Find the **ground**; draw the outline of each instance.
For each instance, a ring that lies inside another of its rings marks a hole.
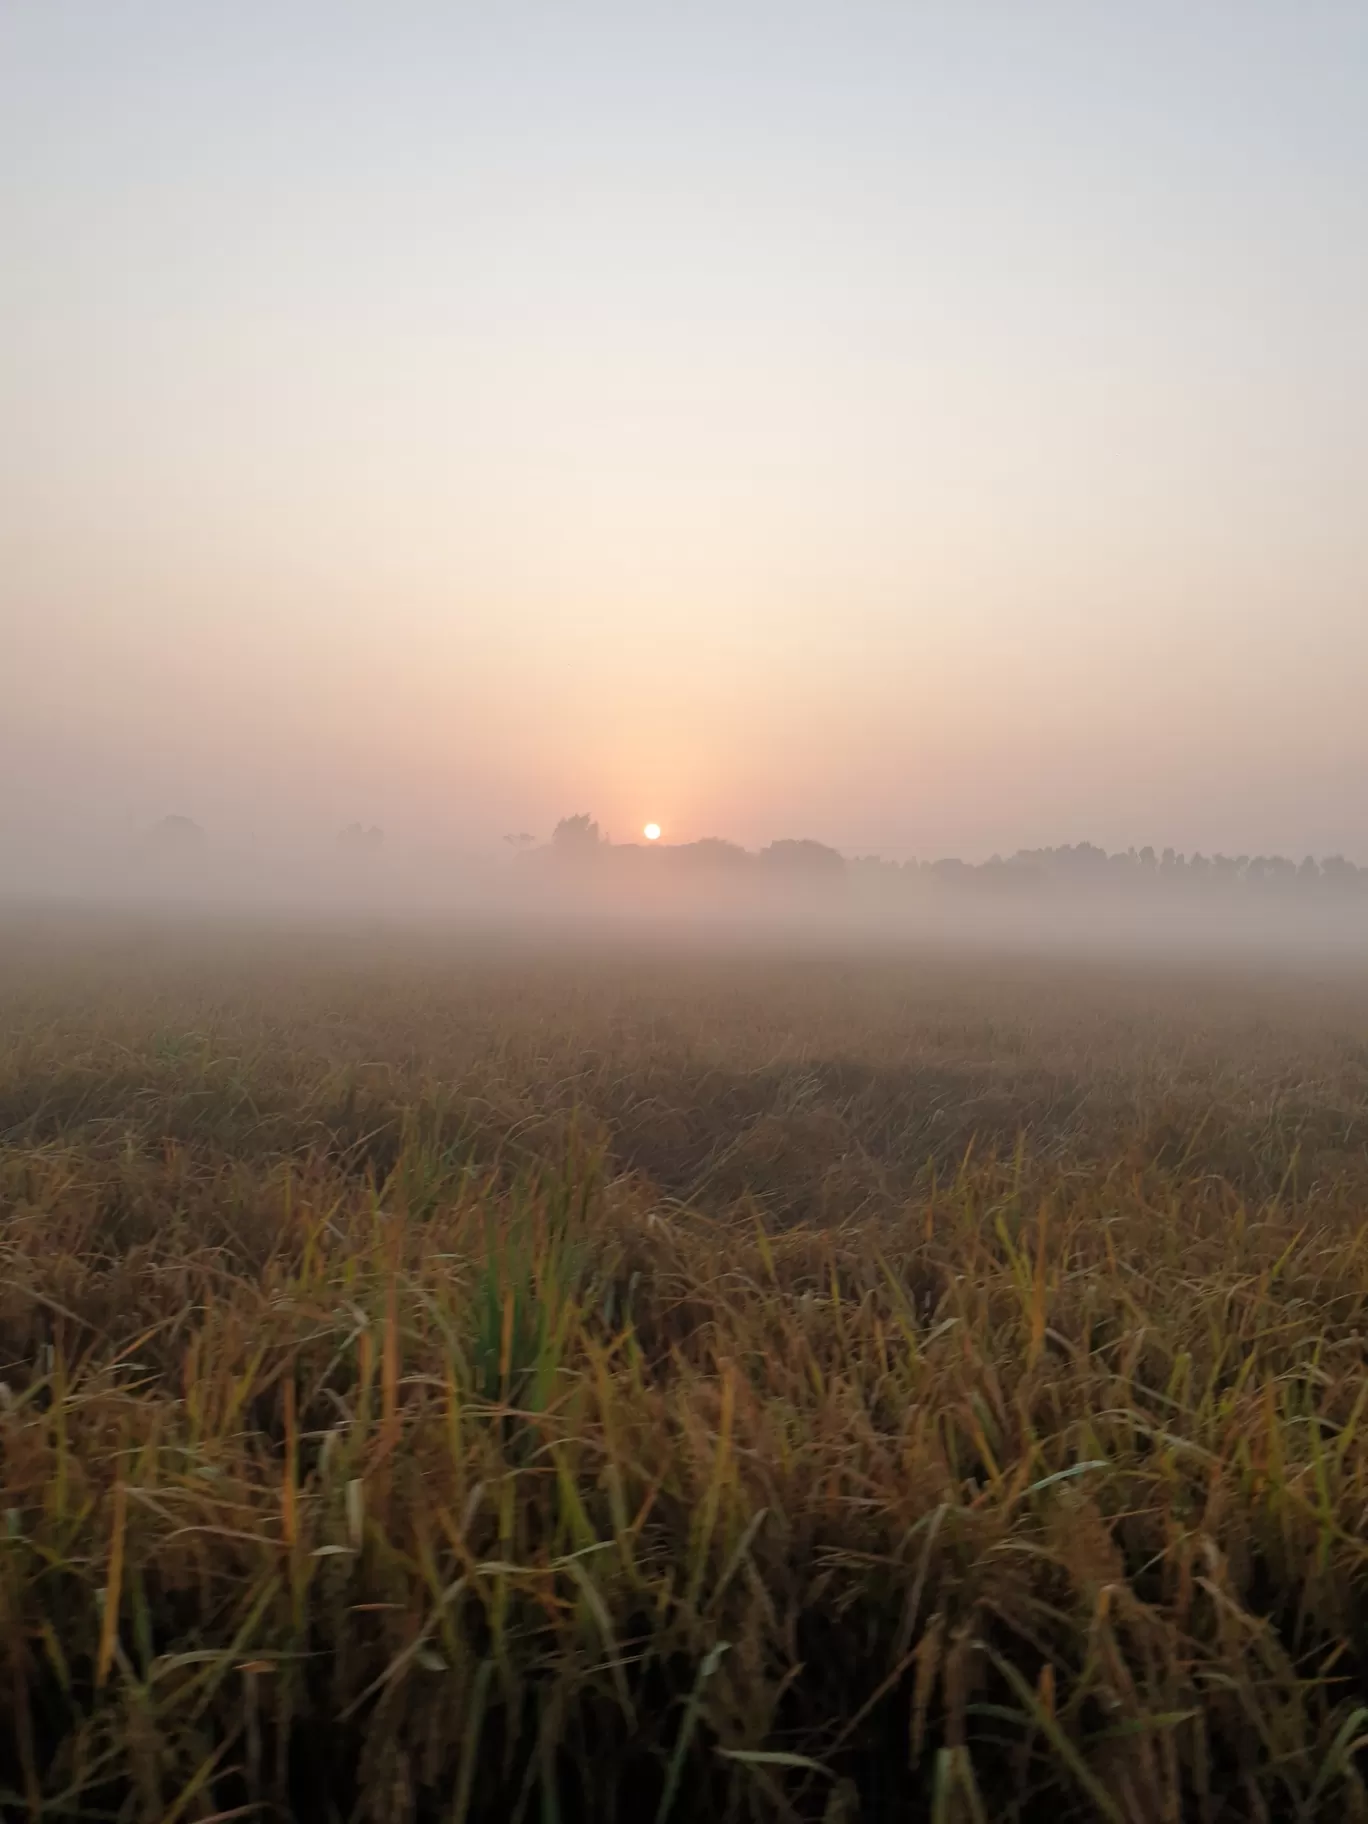
[[[388,1819],[1266,1819],[1368,1816],[1357,1757],[1368,1730],[1366,1347],[1368,1328],[1368,972],[1051,962],[907,951],[526,942],[488,933],[16,914],[0,925],[0,1666],[0,1816],[33,1817]]]

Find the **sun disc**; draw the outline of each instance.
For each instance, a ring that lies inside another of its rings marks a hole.
[[[659,824],[654,822],[649,822],[644,827],[643,833],[648,841],[653,842],[657,841],[660,837],[661,833],[661,828]]]

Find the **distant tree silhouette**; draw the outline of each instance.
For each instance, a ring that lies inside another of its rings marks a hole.
[[[1322,878],[1333,887],[1340,889],[1354,886],[1368,879],[1368,870],[1358,868],[1355,864],[1336,854],[1325,859],[1321,867]]]
[[[556,823],[549,849],[538,854],[561,862],[612,863],[614,880],[630,880],[637,869],[649,869],[649,879],[683,881],[720,871],[800,887],[847,877],[865,904],[876,894],[896,899],[919,890],[1027,894],[1037,889],[1092,894],[1134,893],[1152,896],[1272,892],[1276,895],[1368,894],[1368,870],[1335,855],[1320,862],[1308,855],[1300,864],[1281,856],[1182,854],[1167,846],[1158,856],[1152,846],[1112,853],[1088,841],[1020,851],[976,864],[950,856],[934,861],[885,862],[873,854],[846,859],[836,849],[812,839],[781,839],[756,853],[716,837],[652,850],[632,843],[614,847],[589,813],[578,813]],[[532,841],[525,831],[503,839],[519,851]]]
[[[1271,884],[1292,881],[1296,876],[1296,865],[1283,856],[1258,856],[1249,861],[1246,870],[1246,878],[1257,884]]]
[[[552,833],[552,845],[557,852],[572,855],[580,855],[596,851],[602,840],[598,823],[586,812],[560,819]]]
[[[837,850],[811,839],[782,839],[771,844],[760,852],[759,861],[767,867],[807,877],[831,878],[843,874],[846,864],[844,858]]]
[[[753,859],[741,845],[718,838],[709,837],[690,843],[676,846],[667,850],[675,865],[690,869],[695,868],[708,870],[723,869],[735,870],[749,866]]]

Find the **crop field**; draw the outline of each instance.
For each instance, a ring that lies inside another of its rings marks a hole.
[[[0,1816],[6,1820],[611,1821],[1208,1821],[1368,1817],[1368,974],[934,954],[515,941],[490,934],[64,915],[0,923]]]

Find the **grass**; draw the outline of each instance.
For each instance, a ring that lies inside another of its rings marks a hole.
[[[11,921],[0,936],[0,1806],[4,1819],[599,1820],[1279,1820],[1368,1817],[1368,1239],[1368,981],[897,957],[551,953],[427,935]]]

